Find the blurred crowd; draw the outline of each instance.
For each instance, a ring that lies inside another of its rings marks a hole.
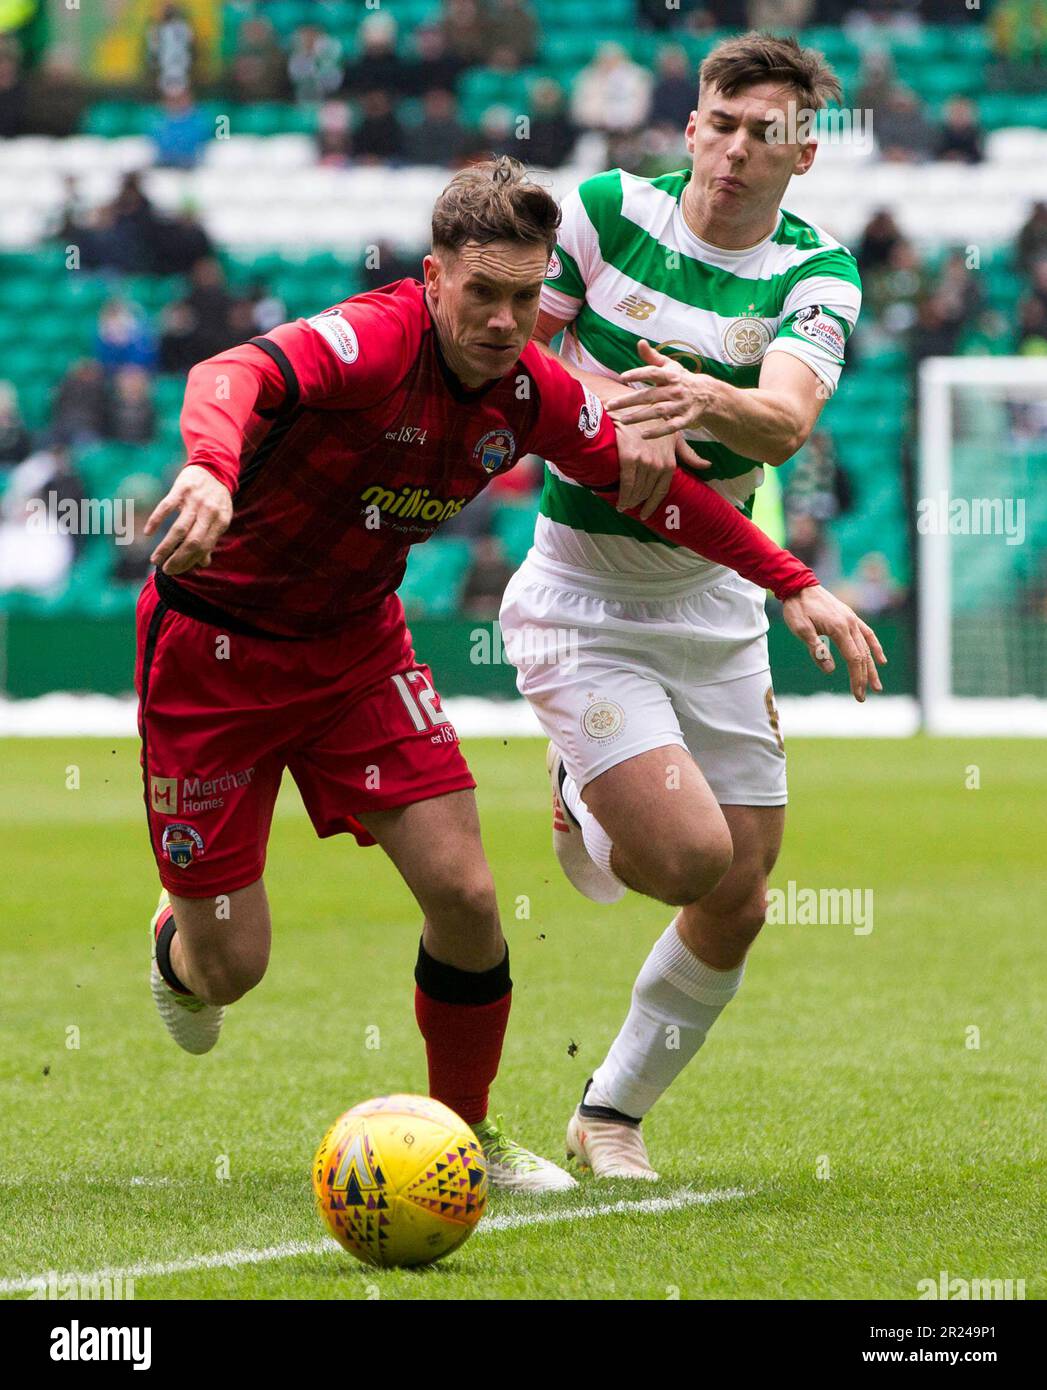
[[[752,26],[838,25],[853,33],[866,53],[851,102],[871,111],[880,158],[893,161],[951,160],[972,165],[983,159],[985,141],[974,102],[957,96],[934,119],[918,94],[899,81],[880,34],[916,31],[923,22],[979,22],[984,16],[948,0],[695,0],[635,0],[638,27],[665,34],[651,69],[639,65],[619,43],[601,42],[567,88],[545,75],[530,82],[530,116],[522,130],[511,103],[494,102],[473,126],[462,115],[461,82],[478,68],[503,79],[505,90],[534,66],[543,40],[529,0],[444,0],[439,18],[405,37],[389,10],[374,9],[360,21],[356,51],[348,52],[323,22],[324,0],[315,3],[316,19],[279,38],[264,0],[233,0],[223,8],[237,27],[222,73],[207,75],[189,12],[176,4],[160,4],[144,38],[142,99],[157,104],[153,136],[160,165],[192,166],[215,131],[197,104],[205,95],[236,104],[282,103],[315,111],[318,160],[335,165],[372,162],[456,165],[504,151],[549,168],[569,161],[581,135],[597,131],[607,142],[607,161],[646,174],[681,164],[682,131],[695,99],[694,65],[673,35]],[[152,446],[159,438],[156,377],[182,378],[193,363],[285,320],[288,308],[262,277],[231,289],[218,251],[191,205],[173,214],[157,210],[133,172],[108,202],[91,204],[71,177],[50,232],[60,246],[77,248],[80,269],[102,276],[112,292],[101,306],[93,348],[56,381],[47,428],[34,434],[24,427],[15,388],[0,379],[0,485],[7,560],[0,568],[0,588],[53,589],[77,558],[75,542],[31,562],[13,541],[26,501],[50,489],[62,497],[83,497],[76,456],[96,445]],[[863,316],[848,353],[859,365],[864,348],[897,349],[915,369],[928,354],[1047,352],[1047,205],[1031,209],[1010,257],[1020,290],[1011,314],[990,303],[982,268],[966,249],[929,257],[907,238],[890,208],[875,213],[855,248],[866,292]],[[841,576],[831,522],[862,508],[847,466],[827,432],[819,430],[784,472],[783,510],[787,543],[869,614],[889,611],[907,600],[882,554],[870,552],[851,575]],[[16,42],[0,37],[0,135],[74,132],[92,95],[59,49],[25,62]],[[526,459],[444,532],[468,540],[474,553],[463,604],[475,615],[492,614],[511,565],[491,522],[506,505],[533,511],[542,473],[538,460]],[[987,16],[996,58],[989,80],[1017,89],[1047,69],[1047,6],[1032,0],[1001,0]],[[384,245],[362,282],[380,285],[420,271],[420,254]],[[176,287],[157,314],[136,303],[123,278],[167,276]],[[116,578],[133,584],[147,572],[150,543],[138,536],[116,556]],[[161,480],[140,475],[127,481],[149,507],[160,493]]]
[[[867,54],[856,91],[847,93],[849,104],[874,113],[873,131],[884,158],[909,160],[944,158],[975,162],[983,157],[983,137],[972,102],[957,99],[938,119],[918,92],[896,80],[885,42],[893,33],[915,34],[923,23],[987,23],[995,54],[987,84],[1008,90],[1043,91],[1047,85],[1047,7],[1042,0],[999,0],[986,19],[981,5],[942,0],[679,0],[634,0],[637,33],[666,34],[652,68],[637,63],[618,42],[594,43],[593,56],[567,87],[540,72],[543,38],[530,0],[444,0],[437,20],[403,34],[391,10],[374,8],[360,21],[354,52],[326,25],[324,0],[314,0],[315,20],[301,24],[289,35],[277,33],[267,0],[231,0],[221,8],[234,40],[218,72],[204,57],[189,11],[175,3],[157,4],[155,19],[142,30],[141,86],[128,94],[157,106],[150,132],[160,166],[187,167],[195,163],[216,129],[198,105],[202,97],[227,103],[233,129],[240,104],[283,103],[315,112],[318,156],[324,163],[385,162],[456,164],[508,149],[533,164],[556,168],[569,160],[581,133],[598,132],[610,141],[609,163],[643,171],[677,145],[695,96],[693,64],[673,37],[748,26],[795,30],[812,24],[840,26]],[[60,46],[49,49],[36,64],[24,64],[17,41],[0,37],[0,135],[75,133],[95,93]],[[510,99],[496,99],[471,121],[462,113],[462,78],[479,69],[508,94],[521,74],[529,78],[529,110],[523,127]]]

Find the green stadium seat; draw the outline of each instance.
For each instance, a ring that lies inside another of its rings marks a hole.
[[[451,617],[459,610],[472,559],[470,543],[465,539],[435,537],[426,543],[414,546],[410,552],[407,571],[399,592],[409,616]]]
[[[495,511],[492,521],[492,530],[500,544],[507,563],[515,567],[522,563],[533,541],[537,505],[527,502],[520,504],[503,504]]]

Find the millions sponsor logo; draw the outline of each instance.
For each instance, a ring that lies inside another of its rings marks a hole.
[[[374,483],[361,494],[361,501],[368,507],[377,507],[381,512],[403,520],[414,519],[440,524],[457,514],[468,501],[466,497],[447,499],[431,496],[428,488],[406,485],[397,492]]]

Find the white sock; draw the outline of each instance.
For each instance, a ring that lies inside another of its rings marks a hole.
[[[714,970],[698,958],[680,938],[674,921],[654,945],[635,982],[629,1014],[586,1094],[585,1103],[612,1108],[638,1120],[649,1110],[701,1047],[710,1028],[741,985],[745,963],[729,971]]]
[[[580,825],[584,843],[590,857],[599,868],[605,872],[613,885],[623,886],[611,867],[612,842],[603,828],[586,806],[573,779],[567,774],[563,779],[561,790],[564,803]]]

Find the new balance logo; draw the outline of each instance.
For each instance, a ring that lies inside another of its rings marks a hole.
[[[646,320],[656,310],[656,305],[639,297],[635,294],[628,294],[614,306],[615,311],[621,311],[631,318],[639,320]]]

